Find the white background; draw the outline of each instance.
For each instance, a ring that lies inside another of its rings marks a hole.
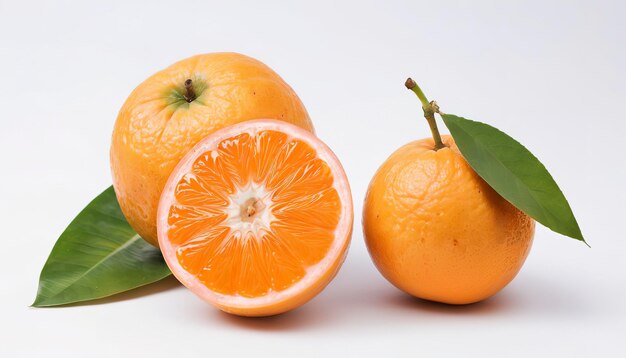
[[[296,2],[171,1],[42,2],[0,0],[0,218],[2,225],[0,267],[0,357],[229,356],[234,353],[300,356],[495,356],[626,356],[626,239],[624,235],[626,96],[626,10],[623,2],[525,1],[419,2]],[[36,293],[39,272],[59,234],[84,205],[111,183],[108,158],[111,131],[120,106],[134,87],[154,72],[192,54],[216,51],[237,51],[259,58],[280,73],[295,89],[308,108],[319,135],[341,158],[352,186],[356,212],[352,249],[338,277],[316,299],[289,314],[267,319],[247,319],[230,316],[214,309],[172,280],[89,305],[49,309],[28,308]],[[444,111],[487,122],[519,139],[544,162],[563,189],[592,248],[538,226],[532,251],[520,275],[498,295],[483,303],[458,308],[410,299],[387,283],[371,264],[363,242],[360,219],[363,197],[370,178],[381,163],[403,143],[430,135],[416,97],[402,86],[408,74],[418,81],[429,97],[438,101]]]

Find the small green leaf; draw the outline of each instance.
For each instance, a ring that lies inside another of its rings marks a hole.
[[[578,240],[585,242],[581,231],[567,200],[554,180],[541,162],[521,144],[503,132],[487,124],[444,113],[443,119],[460,151],[471,166],[494,190],[518,208],[540,223],[554,231]]]
[[[109,187],[89,204],[70,224],[57,241],[40,275],[38,292],[33,306],[39,307],[60,305],[106,297],[160,280],[168,276],[170,272],[163,259],[159,250],[146,242],[136,234],[127,222],[121,211],[114,192],[113,187]]]

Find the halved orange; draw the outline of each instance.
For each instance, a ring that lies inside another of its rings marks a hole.
[[[176,277],[198,296],[226,312],[249,316],[263,316],[281,313],[297,307],[314,297],[331,281],[344,261],[352,234],[353,212],[350,188],[342,166],[331,150],[313,134],[294,125],[274,120],[253,120],[231,126],[216,132],[199,142],[181,161],[170,176],[160,199],[157,222],[159,244],[168,265]]]

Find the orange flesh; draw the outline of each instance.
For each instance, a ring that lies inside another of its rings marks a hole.
[[[245,133],[223,140],[217,147],[198,156],[191,169],[177,184],[175,191],[176,202],[169,208],[168,225],[168,237],[176,252],[178,261],[184,269],[196,277],[210,290],[225,295],[238,295],[252,298],[287,289],[305,276],[307,269],[323,259],[333,242],[341,211],[339,194],[333,186],[333,177],[329,165],[317,157],[315,150],[305,142],[276,131],[266,130],[252,135]],[[242,192],[251,197],[240,202]],[[257,225],[254,230],[245,225]]]

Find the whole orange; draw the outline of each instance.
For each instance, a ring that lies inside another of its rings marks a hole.
[[[425,139],[412,142],[395,151],[377,171],[369,186],[364,205],[363,218],[364,235],[370,255],[383,276],[400,289],[419,298],[453,304],[468,304],[488,298],[506,286],[517,274],[529,253],[534,233],[535,222],[498,194],[468,165],[450,136],[443,136],[443,148],[436,150],[433,139]]]
[[[194,56],[176,63],[152,76],[139,85],[127,99],[120,111],[113,131],[110,155],[114,187],[121,209],[134,230],[143,238],[154,245],[158,245],[156,223],[157,207],[161,193],[170,174],[185,153],[206,136],[226,126],[252,119],[277,119],[291,123],[314,133],[314,129],[305,107],[291,87],[274,71],[256,59],[236,53],[213,53]]]

